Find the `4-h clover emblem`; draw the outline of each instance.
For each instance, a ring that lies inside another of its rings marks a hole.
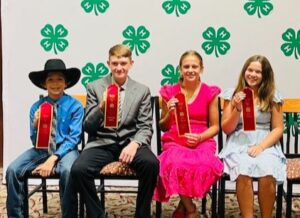
[[[220,53],[220,55],[225,55],[230,48],[230,44],[226,41],[230,38],[230,33],[225,29],[227,28],[222,27],[217,30],[217,33],[216,30],[212,27],[208,27],[202,34],[203,37],[206,41],[202,43],[202,48],[205,52],[208,55],[212,54],[214,50],[216,58],[218,58]]]
[[[44,28],[41,29],[41,34],[44,38],[42,39],[40,43],[44,50],[48,52],[52,50],[53,49],[55,54],[57,54],[57,51],[63,52],[67,47],[69,43],[68,42],[65,38],[68,34],[68,30],[64,28],[65,27],[61,24],[57,25],[54,30],[53,25],[47,24],[46,24]]]
[[[150,44],[146,39],[150,36],[150,32],[143,26],[139,26],[136,31],[134,27],[130,25],[123,31],[123,35],[126,40],[124,40],[122,44],[129,46],[132,51],[134,51],[137,56],[139,56],[139,52],[143,54],[149,49],[150,45]]]
[[[291,114],[287,113],[289,114],[284,113],[284,133],[287,134],[287,132],[290,132],[294,138],[296,131],[295,126],[298,126],[298,130],[297,131],[299,135],[300,133],[300,115],[298,114],[294,114],[296,115]],[[295,121],[297,124],[298,125],[294,125]],[[292,130],[289,129],[293,128],[292,129]]]
[[[96,67],[91,63],[87,63],[82,69],[82,73],[85,75],[82,79],[81,82],[84,87],[86,87],[88,83],[92,82],[93,81],[102,77],[103,77],[109,73],[109,69],[102,63],[97,64]]]
[[[300,54],[300,30],[297,31],[297,35],[295,30],[291,28],[288,28],[282,35],[282,39],[286,42],[281,45],[281,49],[285,56],[290,56],[294,53],[295,58],[298,59],[298,57]]]
[[[168,0],[163,2],[162,7],[168,15],[174,12],[174,10],[176,15],[178,18],[180,14],[186,14],[187,12],[191,7],[190,3],[186,0]]]
[[[169,64],[162,69],[161,74],[163,75],[164,79],[163,78],[160,85],[171,84],[169,85],[174,84],[178,82],[180,77],[180,72],[178,67],[174,67],[173,65]]]
[[[105,0],[83,0],[81,4],[81,6],[87,14],[88,13],[92,12],[94,10],[95,15],[98,16],[98,13],[105,13],[105,12],[109,7],[109,2]]]
[[[248,14],[249,15],[253,15],[257,12],[258,17],[261,18],[261,14],[265,16],[269,15],[269,13],[273,10],[273,6],[270,0],[248,0],[248,2],[244,4],[244,9]]]

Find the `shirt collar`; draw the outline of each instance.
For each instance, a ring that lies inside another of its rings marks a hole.
[[[121,91],[122,90],[126,90],[128,82],[128,78],[127,76],[126,80],[123,85],[119,87]],[[112,83],[115,83],[113,76],[112,77]]]
[[[51,98],[48,96],[47,97],[49,102],[52,104],[60,105],[64,100],[63,100],[66,95],[65,92],[59,99],[55,100]]]

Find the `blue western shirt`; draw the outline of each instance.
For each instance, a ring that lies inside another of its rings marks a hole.
[[[77,149],[77,145],[80,143],[81,139],[82,127],[82,123],[84,115],[84,109],[81,103],[69,95],[65,94],[62,97],[55,101],[48,96],[41,99],[33,104],[30,110],[30,134],[31,140],[34,146],[36,144],[36,140],[37,130],[33,125],[34,116],[35,112],[39,109],[40,105],[47,101],[52,104],[55,103],[57,104],[57,121],[56,138],[56,142],[57,150],[53,153],[61,158],[70,151]]]

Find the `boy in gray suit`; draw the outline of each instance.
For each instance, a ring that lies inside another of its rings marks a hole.
[[[105,217],[95,187],[94,178],[106,164],[118,160],[129,165],[135,170],[139,181],[135,218],[150,218],[151,207],[151,201],[159,170],[159,163],[157,159],[150,149],[150,144],[153,130],[152,129],[151,97],[149,88],[131,79],[128,74],[133,64],[131,49],[124,45],[115,45],[109,51],[109,59],[107,63],[111,71],[109,75],[88,84],[87,89],[87,95],[86,116],[84,122],[84,129],[88,134],[88,142],[83,151],[72,167],[71,172],[77,186],[78,190],[82,195],[86,208],[88,218],[100,218]],[[106,90],[110,84],[115,84],[119,86],[120,92],[120,98],[121,118],[117,128],[104,128],[104,122],[105,118]]]

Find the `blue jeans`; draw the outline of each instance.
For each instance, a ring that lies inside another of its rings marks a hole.
[[[6,174],[7,192],[7,214],[9,218],[20,218],[24,217],[24,207],[23,203],[24,197],[24,175],[34,169],[39,165],[45,161],[46,161],[49,156],[48,151],[39,149],[31,148],[22,154],[8,166]],[[70,172],[73,163],[77,158],[79,154],[77,150],[75,150],[67,153],[57,164],[55,170],[60,176],[59,186],[60,190],[60,196],[62,212],[62,217],[66,218],[68,217],[72,218],[77,217],[77,193],[73,187],[73,183],[71,179]]]

